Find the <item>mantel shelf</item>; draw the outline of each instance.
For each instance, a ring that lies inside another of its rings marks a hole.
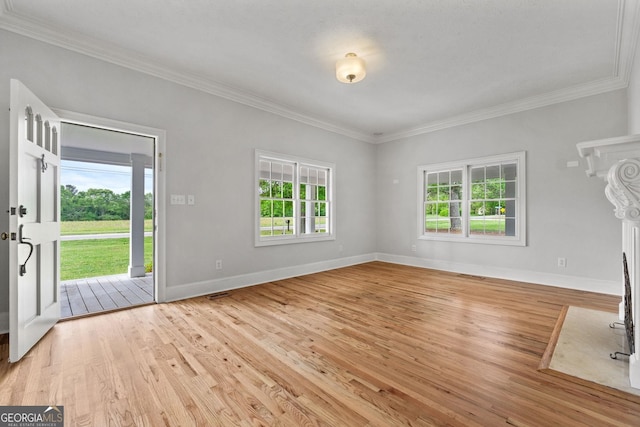
[[[631,135],[583,142],[577,144],[579,155],[587,160],[587,168],[586,172],[589,177],[597,176],[606,180],[609,169],[615,164],[621,160],[633,158],[640,158],[640,134]]]

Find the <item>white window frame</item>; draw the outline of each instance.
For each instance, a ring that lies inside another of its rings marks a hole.
[[[335,164],[316,160],[306,159],[300,157],[260,150],[255,150],[254,187],[254,234],[255,246],[266,246],[335,240]],[[293,202],[294,233],[271,236],[265,236],[261,235],[260,161],[263,160],[294,164],[293,191]],[[327,205],[326,214],[328,223],[326,232],[310,234],[301,232],[301,205],[305,201],[300,199],[300,170],[304,167],[327,169],[326,201]]]
[[[526,246],[526,151],[457,161],[418,166],[418,239],[423,240],[445,241],[520,246]],[[515,212],[516,223],[514,236],[504,236],[471,234],[469,230],[470,204],[470,190],[471,184],[470,171],[472,167],[485,166],[491,166],[509,162],[515,162],[517,169],[516,175],[517,179],[516,183]],[[462,230],[461,234],[429,233],[425,232],[426,217],[425,212],[426,181],[425,179],[426,173],[443,172],[454,169],[462,169],[462,197],[460,201],[462,209]]]

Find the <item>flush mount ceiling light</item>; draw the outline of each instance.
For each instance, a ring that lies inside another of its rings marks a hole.
[[[349,83],[355,83],[361,81],[366,76],[365,61],[357,56],[355,53],[347,53],[344,58],[337,61],[336,66],[336,77],[340,82]]]

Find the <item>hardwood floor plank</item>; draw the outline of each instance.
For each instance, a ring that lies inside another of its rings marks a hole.
[[[499,425],[524,426],[640,426],[640,401],[596,387],[547,374],[538,370],[564,305],[616,311],[619,297],[374,262],[231,291],[216,300],[202,297],[165,304],[147,306],[59,323],[17,364],[7,364],[8,342],[0,337],[0,404],[64,404],[67,425],[264,426],[494,426]]]

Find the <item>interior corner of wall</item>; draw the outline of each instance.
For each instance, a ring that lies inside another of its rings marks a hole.
[[[9,332],[9,312],[0,312],[0,334],[10,333]]]

